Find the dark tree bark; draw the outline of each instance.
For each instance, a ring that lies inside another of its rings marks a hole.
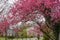
[[[56,39],[54,40],[59,40],[59,28],[60,24],[59,26],[60,22],[59,24],[57,23],[56,23],[53,25],[55,37]]]

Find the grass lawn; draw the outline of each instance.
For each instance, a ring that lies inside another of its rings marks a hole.
[[[0,37],[0,40],[5,40],[4,36],[3,38],[1,37]]]
[[[23,38],[23,40],[39,40],[36,38]],[[7,38],[1,37],[0,36],[0,40],[5,40]],[[22,38],[18,38],[18,40],[22,40]],[[38,39],[41,40],[45,40],[42,38]],[[12,39],[15,40],[17,40],[17,38]]]

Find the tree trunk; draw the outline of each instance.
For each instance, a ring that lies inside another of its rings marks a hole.
[[[59,33],[59,40],[60,40],[60,31]]]
[[[56,24],[53,26],[54,28],[55,39],[56,38],[55,40],[59,40],[59,26],[60,25]]]
[[[59,40],[59,32],[58,28],[54,28],[57,30],[55,30],[55,34],[56,40]]]

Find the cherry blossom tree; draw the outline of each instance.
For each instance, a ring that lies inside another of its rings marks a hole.
[[[60,22],[60,1],[58,0],[17,0],[15,1],[13,0],[11,3],[10,0],[6,1],[8,0],[4,1],[1,2],[3,2],[0,7],[0,19],[1,17],[0,22],[0,29],[2,26],[2,32],[4,28],[5,29],[8,28],[12,29],[16,27],[17,27],[19,22],[24,22],[24,23],[28,21],[32,21],[36,23],[37,25],[38,23],[38,29],[41,31],[52,40],[59,40],[59,32],[60,24],[59,26]],[[44,31],[43,29],[45,29],[45,27],[46,27],[47,28],[46,29],[51,30],[52,30],[55,35],[55,39],[51,39],[53,38],[47,34],[49,33],[45,32],[48,30]],[[43,25],[47,25],[46,26],[44,27]],[[44,18],[43,19],[43,20],[40,19]],[[4,5],[5,4],[7,5]],[[9,6],[9,4],[10,4],[10,5]],[[3,7],[2,8],[2,6],[3,6]],[[8,11],[8,9],[9,9],[9,10]],[[13,28],[10,28],[11,27]]]
[[[36,14],[40,14],[43,15],[46,21],[46,25],[47,25],[47,27],[49,27],[50,29],[53,29],[54,32],[56,37],[56,40],[58,40],[59,37],[58,37],[59,29],[58,28],[60,27],[58,26],[60,23],[59,21],[60,21],[60,17],[59,16],[60,16],[59,5],[60,4],[59,0],[54,0],[52,1],[52,0],[19,0],[14,4],[14,7],[13,6],[10,12],[15,16],[16,16],[16,14],[20,15],[20,20],[26,21],[25,22],[29,20],[36,20],[32,18],[35,18],[36,17]],[[35,21],[40,26],[41,26],[40,23]],[[40,27],[40,30],[41,30],[41,27]],[[51,26],[48,26],[51,25]],[[57,27],[58,26],[58,27]],[[58,29],[58,30],[57,29]],[[45,33],[45,32],[44,33]]]

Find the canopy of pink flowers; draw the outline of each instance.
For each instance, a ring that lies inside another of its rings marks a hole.
[[[21,16],[20,17],[21,19],[24,19],[25,16],[27,16],[28,14],[32,14],[33,15],[35,11],[38,11],[40,13],[40,10],[42,12],[43,15],[47,15],[47,16],[50,15],[51,16],[51,21],[55,20],[54,21],[59,21],[60,20],[60,17],[59,17],[60,16],[60,3],[59,0],[19,0],[14,4],[14,6],[12,7],[11,11],[10,11],[13,15],[16,15],[16,13]],[[50,8],[51,9],[51,12],[48,12],[48,10],[46,10],[45,14],[43,13],[45,8]],[[44,4],[44,5],[43,4]],[[42,6],[43,5],[43,6]]]
[[[50,21],[55,22],[56,22],[60,21],[60,1],[58,0],[18,0],[18,2],[17,0],[15,4],[14,2],[14,4],[6,15],[7,16],[3,18],[6,18],[2,21],[0,21],[0,29],[2,26],[2,30],[6,28],[8,28],[8,27],[11,23],[12,25],[16,24],[21,21],[23,21],[34,20],[34,19],[36,15],[34,15],[36,10],[40,15],[42,12],[42,15],[47,16],[49,16],[50,14],[51,18]],[[45,9],[46,8],[50,8],[51,10],[51,11],[50,13],[47,9],[46,11],[47,12],[43,13]],[[3,9],[3,11],[4,11],[4,10]],[[36,12],[36,14],[37,14],[37,13]],[[1,14],[0,13],[0,15],[1,15]]]

